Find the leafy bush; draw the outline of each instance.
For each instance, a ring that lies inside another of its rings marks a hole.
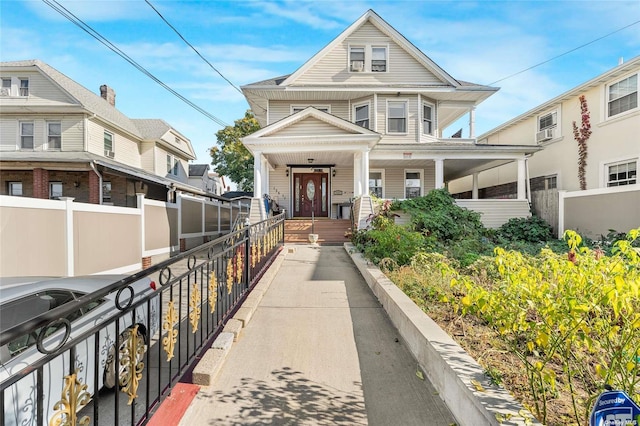
[[[480,220],[480,214],[456,205],[452,196],[444,189],[430,191],[426,196],[395,202],[392,208],[401,210],[410,214],[412,223],[416,231],[421,232],[428,236],[432,236],[443,243],[468,238],[479,238],[485,234],[486,230]]]
[[[496,235],[499,241],[502,240],[506,242],[521,241],[533,243],[550,241],[552,238],[552,227],[542,218],[536,216],[532,216],[528,218],[512,218],[498,229]]]
[[[413,232],[404,227],[390,223],[385,223],[384,228],[356,232],[352,240],[358,249],[361,250],[368,259],[377,264],[383,259],[390,259],[396,264],[400,266],[408,264],[413,256],[417,253],[428,249],[434,242],[419,233]]]

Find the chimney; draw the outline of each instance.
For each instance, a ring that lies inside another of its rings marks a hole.
[[[100,91],[101,97],[107,101],[110,105],[115,107],[115,101],[116,95],[114,90],[108,86],[106,85],[101,85],[100,87]]]

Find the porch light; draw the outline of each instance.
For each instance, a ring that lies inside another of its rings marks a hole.
[[[332,177],[335,177],[336,175],[336,169],[333,169],[332,172]]]
[[[312,164],[314,161],[314,159],[312,158],[308,158],[307,160],[309,164]]]
[[[285,173],[287,178],[288,176],[289,178],[290,173],[289,168],[287,168]]]

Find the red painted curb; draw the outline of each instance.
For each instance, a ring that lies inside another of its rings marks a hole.
[[[200,388],[200,386],[192,384],[178,382],[174,387],[170,395],[163,401],[158,409],[153,415],[147,425],[150,426],[177,426]]]

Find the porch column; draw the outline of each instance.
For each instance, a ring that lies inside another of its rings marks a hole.
[[[363,195],[362,190],[363,192],[362,177],[362,152],[354,152],[354,159],[353,163],[354,169],[353,175],[354,181],[354,197],[357,197]]]
[[[439,189],[444,188],[444,159],[435,159],[435,189]]]
[[[475,139],[475,106],[470,108],[469,115],[469,138],[473,139],[474,137]]]
[[[525,159],[523,158],[517,160],[517,200],[526,200],[526,166]]]
[[[478,181],[478,173],[476,172],[477,173],[473,173],[472,178],[473,178],[472,187],[472,199],[477,199],[479,198]]]
[[[262,199],[262,185],[263,157],[261,152],[255,152],[254,155],[254,197]]]
[[[362,183],[363,191],[362,195],[369,195],[369,151],[362,151]]]

